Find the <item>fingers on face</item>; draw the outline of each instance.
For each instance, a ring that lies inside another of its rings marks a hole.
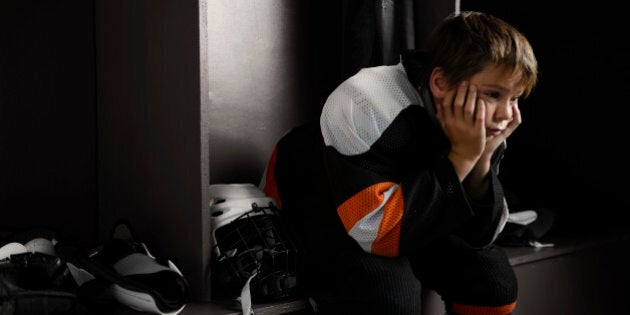
[[[513,104],[515,105],[512,105],[512,110],[513,116],[512,114],[512,119],[508,124],[507,129],[509,130],[513,130],[515,129],[521,124],[522,120],[521,114],[517,104]]]
[[[516,124],[520,124],[522,122],[522,118],[518,104],[514,104],[512,109],[513,111],[513,120]]]
[[[480,99],[477,100],[475,111],[476,111],[475,116],[475,120],[478,125],[485,126],[485,117],[486,105],[484,100],[480,98]]]
[[[452,103],[452,107],[453,112],[456,117],[461,117],[465,108],[467,96],[467,93],[469,93],[469,85],[467,81],[463,81],[457,88],[457,89],[454,101]]]
[[[471,122],[475,120],[479,121],[479,120],[483,121],[485,114],[485,106],[480,104],[481,99],[478,99],[478,90],[475,85],[471,85],[466,80],[458,86],[455,100],[453,103],[453,110],[457,118],[462,118],[466,121]]]
[[[438,116],[442,119],[447,119],[451,117],[458,119],[463,119],[470,122],[474,120],[483,120],[485,116],[485,102],[483,106],[479,106],[481,99],[478,100],[478,90],[476,86],[470,85],[468,81],[464,81],[459,84],[455,90],[447,94],[443,102],[439,105]]]
[[[457,95],[458,95],[457,91],[449,91],[445,96],[442,102],[439,104],[440,108],[439,107],[438,113],[439,117],[444,118],[442,119],[446,118],[453,117],[452,116],[454,112],[453,108],[453,104]]]
[[[442,121],[446,118],[446,111],[450,109],[448,105],[446,104],[450,104],[452,101],[453,97],[452,93],[447,93],[442,101],[437,103],[438,111],[437,109],[437,114],[438,118]]]
[[[467,121],[471,121],[475,116],[476,111],[479,107],[477,103],[477,90],[476,86],[472,85],[468,88],[467,94],[465,94],[466,98],[465,104],[463,110],[464,117]]]

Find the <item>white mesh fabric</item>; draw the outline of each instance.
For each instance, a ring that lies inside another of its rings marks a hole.
[[[354,155],[365,153],[402,110],[411,104],[422,105],[421,99],[419,94],[408,79],[402,63],[391,66],[381,66],[363,69],[345,81],[331,93],[324,106],[320,120],[320,124],[325,144],[336,148],[342,155]]]

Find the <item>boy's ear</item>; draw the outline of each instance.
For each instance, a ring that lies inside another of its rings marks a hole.
[[[434,98],[443,98],[446,94],[449,89],[448,82],[445,77],[443,69],[441,67],[437,67],[432,70],[429,80],[429,85]]]

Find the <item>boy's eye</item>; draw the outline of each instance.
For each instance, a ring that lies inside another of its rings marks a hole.
[[[501,93],[495,92],[485,92],[485,95],[491,98],[495,99],[499,98],[500,94]]]

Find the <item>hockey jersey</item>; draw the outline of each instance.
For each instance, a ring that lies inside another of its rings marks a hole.
[[[451,145],[437,121],[430,93],[425,89],[418,89],[410,82],[405,66],[402,62],[396,65],[365,68],[339,85],[329,96],[323,108],[318,126],[297,126],[281,139],[274,149],[261,183],[266,193],[276,199],[289,216],[299,216],[298,233],[302,233],[314,247],[323,242],[316,252],[323,253],[334,246],[347,247],[348,238],[366,252],[378,255],[394,257],[415,251],[444,236],[455,234],[473,247],[482,247],[492,243],[505,224],[508,212],[498,174],[499,166],[505,147],[505,143],[497,149],[492,160],[489,192],[483,200],[472,200],[466,193],[447,155]],[[340,238],[339,230],[347,236]]]
[[[494,153],[491,179],[491,191],[484,200],[473,200],[468,197],[447,156],[450,144],[437,121],[429,90],[415,88],[408,78],[404,65],[401,61],[398,65],[364,68],[341,84],[327,99],[319,121],[325,146],[325,162],[337,213],[347,232],[366,252],[386,256],[397,256],[421,247],[439,237],[454,233],[474,247],[481,247],[491,243],[503,227],[507,216],[507,209],[498,176],[498,168],[505,144]]]

